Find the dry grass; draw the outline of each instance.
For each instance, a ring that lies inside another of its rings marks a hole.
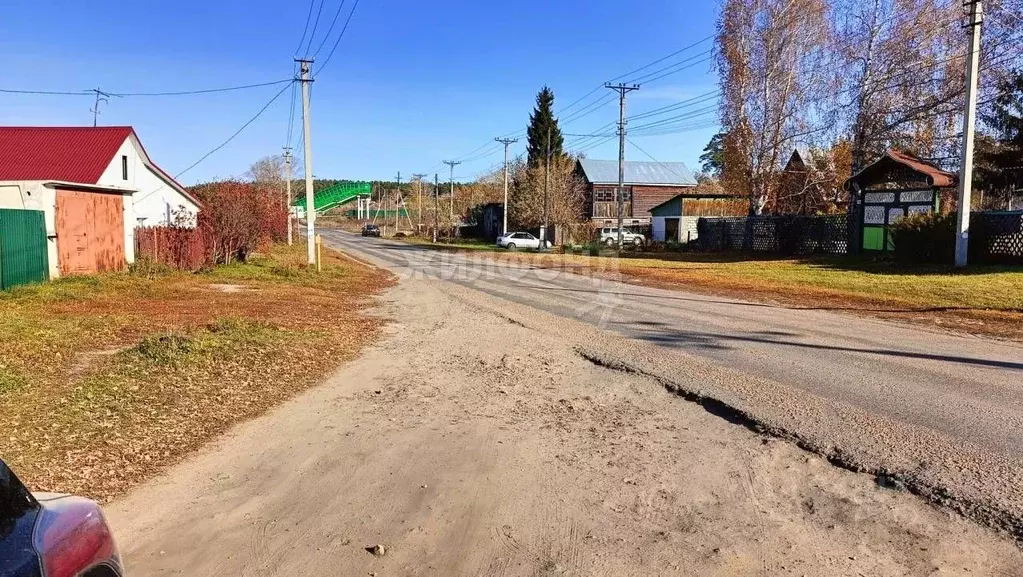
[[[976,266],[961,270],[940,266],[907,267],[890,261],[843,257],[822,257],[799,259],[758,259],[743,256],[695,253],[631,253],[624,257],[511,253],[491,253],[489,258],[532,262],[541,266],[585,268],[597,274],[623,275],[631,281],[666,288],[679,289],[782,304],[790,307],[838,310],[902,320],[977,334],[1023,340],[1023,267]],[[476,252],[470,244],[456,249]]]
[[[326,250],[324,272],[318,275],[304,269],[304,246],[274,248],[264,257],[198,274],[138,270],[129,273],[71,278],[0,294],[0,454],[34,489],[76,493],[107,500],[171,464],[239,420],[250,418],[304,389],[353,356],[378,333],[380,320],[363,314],[373,295],[393,281],[388,275]]]

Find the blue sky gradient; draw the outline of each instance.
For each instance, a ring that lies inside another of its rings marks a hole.
[[[604,81],[648,63],[712,34],[718,3],[705,1],[649,0],[627,3],[604,0],[522,0],[513,3],[482,0],[362,0],[332,60],[316,75],[312,102],[314,175],[325,178],[392,179],[400,170],[406,180],[412,172],[448,172],[439,162],[484,147],[456,170],[456,177],[467,180],[501,160],[500,146],[484,146],[495,136],[524,130],[537,91],[546,83],[555,91],[557,108],[571,103]],[[292,77],[295,51],[306,21],[308,3],[299,0],[286,4],[264,0],[150,2],[45,0],[4,2],[0,7],[0,89],[76,91],[97,87],[114,92],[178,91],[265,82]],[[191,96],[114,98],[101,106],[100,125],[134,125],[153,159],[175,175],[229,137],[283,86],[270,86],[242,91]],[[289,90],[232,142],[181,177],[184,184],[243,175],[254,159],[279,152],[285,142],[292,95]],[[0,94],[0,125],[91,125],[92,97]],[[629,113],[636,114],[715,90],[716,78],[707,62],[651,83],[629,96]],[[712,127],[682,133],[634,138],[636,143],[659,161],[683,161],[697,170],[699,154],[716,129]],[[563,127],[565,133],[587,134],[617,119],[617,107],[611,101]],[[340,1],[326,0],[312,48],[316,51]],[[586,153],[592,158],[617,158],[617,142],[612,137]],[[354,1],[347,0],[343,14],[313,68],[320,67]],[[663,63],[667,65],[711,48],[707,42]],[[603,89],[562,116],[566,117],[609,91]],[[293,146],[299,148],[301,121],[296,113]],[[628,158],[650,160],[630,144]],[[514,155],[525,149],[522,140],[511,149]]]

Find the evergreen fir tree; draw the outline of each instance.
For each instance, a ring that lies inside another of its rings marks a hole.
[[[550,136],[550,150],[552,159],[563,156],[564,139],[553,112],[554,98],[553,91],[544,86],[536,98],[536,106],[530,117],[530,121],[527,130],[527,138],[528,166],[540,166],[544,163],[547,151],[548,129]]]

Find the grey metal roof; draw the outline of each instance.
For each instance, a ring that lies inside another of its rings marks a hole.
[[[660,185],[693,186],[697,184],[695,178],[689,168],[683,162],[661,162],[625,161],[625,184],[634,185]],[[583,159],[579,161],[583,171],[590,182],[596,184],[618,184],[618,160],[608,160]]]

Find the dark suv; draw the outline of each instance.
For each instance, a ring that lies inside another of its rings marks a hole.
[[[30,493],[3,461],[0,461],[0,577],[123,577],[123,570],[111,531],[99,506],[94,502],[83,498],[56,494]]]
[[[367,224],[362,227],[361,235],[364,237],[370,236],[381,237],[381,232],[379,226],[372,224]]]

